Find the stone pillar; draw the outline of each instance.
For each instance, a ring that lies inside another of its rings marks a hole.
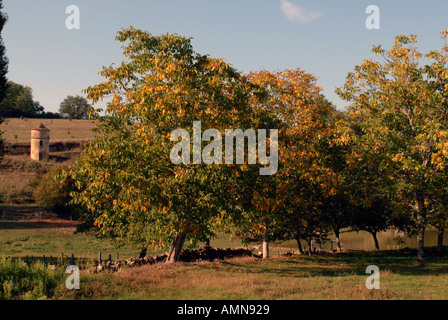
[[[32,160],[37,161],[47,161],[49,158],[49,148],[50,134],[50,130],[41,123],[31,130],[31,147],[30,156]]]

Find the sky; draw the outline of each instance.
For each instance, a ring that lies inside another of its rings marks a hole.
[[[341,110],[347,106],[335,93],[335,88],[343,86],[348,72],[368,58],[376,58],[371,52],[372,46],[381,44],[386,49],[391,47],[395,36],[402,34],[417,34],[419,50],[424,53],[442,48],[441,31],[448,28],[448,0],[442,0],[225,0],[46,0],[3,0],[5,13],[10,17],[2,33],[9,61],[8,80],[32,87],[34,98],[48,111],[57,112],[63,99],[69,95],[83,95],[82,90],[104,80],[97,74],[103,67],[126,60],[122,55],[121,44],[114,39],[118,31],[129,26],[146,30],[155,35],[173,33],[193,38],[192,43],[195,51],[216,58],[224,58],[243,73],[265,69],[270,71],[300,68],[316,76],[325,96]],[[67,29],[66,19],[71,20],[72,11],[66,12],[66,8],[72,5],[79,7],[79,29]],[[371,21],[372,10],[366,13],[366,8],[374,4],[379,10],[379,29],[368,29],[365,20]]]

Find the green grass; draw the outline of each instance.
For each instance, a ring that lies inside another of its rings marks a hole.
[[[63,284],[64,278],[63,270],[57,269],[52,270],[42,263],[37,262],[28,266],[22,261],[14,261],[10,259],[0,259],[0,283],[2,284],[0,287],[0,299],[4,299],[11,300],[15,299],[24,300],[38,300],[47,299],[54,296],[55,289]]]
[[[302,299],[376,299],[448,299],[448,256],[438,257],[434,248],[428,248],[426,255],[426,264],[424,268],[416,266],[416,249],[393,250],[377,252],[355,251],[333,254],[313,255],[276,256],[276,250],[272,250],[273,258],[265,260],[253,258],[240,258],[211,262],[182,263],[169,265],[163,263],[147,266],[124,269],[115,273],[94,273],[91,269],[93,262],[86,269],[81,271],[81,290],[66,290],[65,279],[68,275],[63,276],[55,286],[53,281],[50,291],[45,291],[39,281],[30,289],[17,294],[23,298],[76,299],[240,299],[244,300],[263,299],[297,300]],[[100,250],[106,259],[110,253],[115,260],[117,252],[121,258],[138,257],[140,247],[116,248],[111,240],[99,239],[92,235],[74,233],[76,224],[62,221],[0,222],[0,256],[8,256],[17,258],[50,256],[59,257],[63,253],[68,256],[74,253],[76,258],[95,260]],[[368,290],[364,284],[368,276],[365,272],[368,265],[377,265],[380,270],[380,290]],[[236,247],[242,244],[223,235],[211,241],[211,246],[222,247]],[[23,273],[23,278],[37,279],[37,277]],[[55,272],[63,273],[65,265],[61,265]],[[10,283],[11,289],[15,285]]]
[[[252,300],[257,299],[302,300],[323,299],[328,300],[345,300],[354,299],[358,300],[437,299],[447,299],[448,273],[448,258],[428,257],[426,268],[415,267],[415,250],[409,250],[381,252],[354,252],[314,256],[297,256],[266,259],[242,258],[211,262],[181,263],[174,265],[159,264],[129,269],[110,274],[83,274],[81,278],[81,289],[77,291],[61,291],[56,299],[204,299],[231,299]],[[365,272],[366,266],[376,264],[380,269],[380,290],[368,290],[365,285],[368,276]]]
[[[92,259],[97,259],[100,250],[102,254],[102,258],[107,259],[109,254],[115,259],[118,253],[121,258],[128,258],[139,254],[139,249],[134,247],[120,248],[116,247],[112,241],[98,238],[93,235],[82,233],[75,233],[76,229],[76,223],[72,223],[65,221],[33,221],[29,222],[0,222],[0,257],[12,257],[24,259],[28,257],[42,260],[44,255],[48,258],[51,256],[56,259],[62,256],[70,256],[74,254],[75,258]]]

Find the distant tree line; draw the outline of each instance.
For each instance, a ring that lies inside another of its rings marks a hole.
[[[15,83],[11,81],[7,81],[6,86],[6,92],[5,96],[3,100],[0,104],[0,116],[8,118],[20,118],[18,117],[35,118],[40,117],[45,115],[44,109],[38,101],[34,101],[31,88],[20,84]]]
[[[9,118],[39,118],[58,119],[62,118],[75,119],[88,119],[88,106],[87,99],[81,96],[69,96],[61,102],[59,111],[58,113],[45,111],[43,106],[39,102],[34,100],[31,88],[11,81],[6,81],[6,90],[4,98],[0,104],[0,117]]]

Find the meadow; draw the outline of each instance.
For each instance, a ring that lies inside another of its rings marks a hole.
[[[41,281],[52,279],[52,289],[36,297],[36,285],[16,292],[13,298],[18,299],[37,298],[71,300],[142,299],[161,300],[252,300],[256,299],[281,300],[355,300],[448,299],[448,256],[437,257],[434,248],[428,248],[425,268],[417,267],[415,263],[415,249],[388,250],[379,252],[354,250],[340,253],[324,253],[311,256],[295,254],[275,254],[277,249],[284,253],[287,248],[272,247],[272,258],[264,259],[249,257],[221,260],[171,264],[160,263],[124,269],[117,272],[94,273],[94,262],[100,250],[106,259],[110,253],[114,260],[119,253],[120,258],[136,257],[139,252],[136,247],[117,248],[111,240],[97,238],[92,234],[76,233],[76,222],[54,221],[0,222],[0,256],[24,260],[26,255],[42,262],[44,254],[49,262],[49,256],[57,257],[74,253],[78,263],[83,258],[79,290],[67,290],[65,284],[64,265],[53,270],[46,269],[47,275]],[[377,265],[380,270],[380,290],[370,290],[366,288],[366,268],[370,265]],[[243,244],[223,236],[211,240],[213,247],[238,247]],[[161,252],[151,251],[147,255],[154,255]],[[36,268],[40,268],[42,275],[42,266],[38,263]],[[35,270],[32,264],[27,271]]]
[[[60,298],[80,299],[193,299],[252,300],[256,299],[283,300],[345,300],[349,299],[362,300],[371,299],[375,300],[426,299],[447,299],[448,271],[448,259],[428,258],[427,266],[423,269],[415,266],[415,250],[401,250],[390,252],[366,252],[358,251],[327,255],[276,257],[264,260],[252,258],[240,258],[211,262],[181,263],[174,265],[159,264],[130,269],[113,274],[83,275],[80,280],[84,285],[80,290],[62,293]],[[367,265],[377,264],[380,269],[380,290],[367,290],[365,283],[368,276],[365,272]]]

